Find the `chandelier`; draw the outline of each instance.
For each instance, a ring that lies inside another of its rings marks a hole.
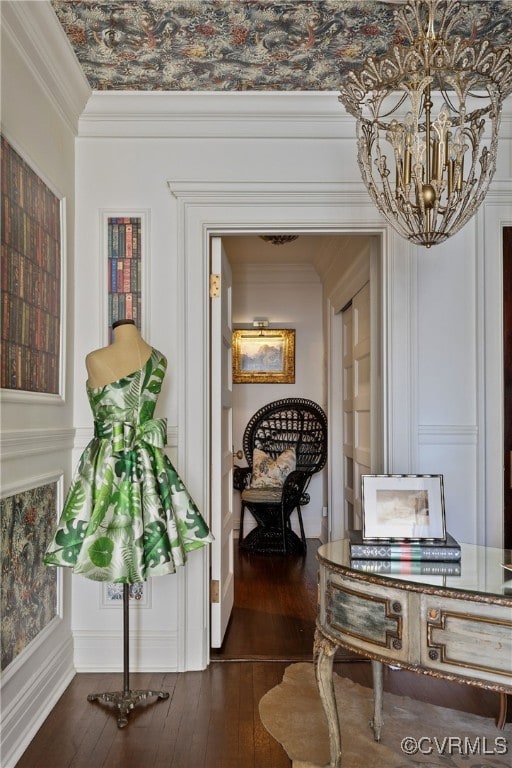
[[[363,180],[377,208],[400,234],[414,243],[428,247],[442,242],[455,233],[474,215],[486,194],[495,170],[502,101],[512,90],[512,57],[510,48],[497,49],[488,41],[459,36],[464,28],[464,17],[468,9],[457,0],[406,0],[406,4],[394,11],[403,44],[395,45],[381,57],[368,57],[358,72],[351,71],[340,89],[339,100],[357,120],[358,162]]]

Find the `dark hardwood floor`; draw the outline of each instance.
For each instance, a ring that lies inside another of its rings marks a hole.
[[[312,660],[317,596],[317,572],[316,551],[320,542],[313,540],[309,544],[306,556],[270,556],[246,552],[236,549],[234,562],[235,578],[235,597],[234,606],[222,648],[218,650],[212,648],[211,661],[267,659],[289,661]]]
[[[17,764],[17,768],[290,768],[291,763],[282,749],[261,725],[258,710],[259,701],[266,692],[281,681],[286,667],[290,662],[311,660],[316,606],[316,541],[309,541],[307,558],[257,555],[235,551],[236,574],[235,607],[222,649],[212,652],[212,662],[206,671],[180,673],[130,674],[130,687],[169,691],[169,699],[140,704],[130,713],[128,727],[118,729],[115,712],[100,704],[87,702],[87,694],[97,691],[122,689],[122,674],[77,674]],[[385,690],[480,715],[495,716],[498,705],[497,694],[404,671],[385,669]],[[336,671],[366,686],[371,685],[371,668],[369,662],[350,660],[336,663]]]

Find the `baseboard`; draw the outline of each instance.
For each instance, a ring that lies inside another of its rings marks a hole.
[[[309,523],[308,521],[304,521],[305,539],[314,539],[322,541],[323,531],[322,527],[317,523]],[[256,525],[254,522],[251,524],[244,524],[244,532],[246,536]],[[296,534],[300,536],[300,530],[298,524],[294,525],[292,520],[292,527]],[[240,531],[238,527],[234,529],[234,539],[237,540],[240,536]]]
[[[74,664],[77,672],[123,672],[123,636],[122,631],[76,630],[73,632],[74,642]],[[138,632],[134,630],[130,632],[129,656],[130,664],[130,672],[178,672],[178,653],[177,632],[151,631]]]
[[[72,638],[68,637],[64,642],[56,647],[53,653],[21,689],[17,693],[10,703],[2,708],[2,733],[0,765],[4,768],[13,768],[16,764],[74,676]]]

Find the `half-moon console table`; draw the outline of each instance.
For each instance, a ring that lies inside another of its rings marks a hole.
[[[512,572],[502,567],[503,562],[512,563],[512,551],[462,544],[461,576],[431,575],[383,574],[351,567],[349,540],[345,539],[320,546],[317,556],[319,564],[319,607],[315,640],[316,678],[329,727],[331,768],[340,768],[342,749],[339,723],[333,684],[333,660],[338,647],[344,647],[372,660],[374,692],[374,713],[372,723],[375,739],[379,741],[382,724],[382,662],[421,673],[499,691],[501,706],[497,726],[503,727],[506,717],[507,694],[512,694]]]

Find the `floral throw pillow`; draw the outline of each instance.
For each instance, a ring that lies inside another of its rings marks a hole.
[[[251,484],[251,488],[274,487],[282,487],[286,478],[296,467],[296,457],[295,448],[289,448],[284,451],[274,460],[262,450],[255,448],[253,452],[253,464]]]

